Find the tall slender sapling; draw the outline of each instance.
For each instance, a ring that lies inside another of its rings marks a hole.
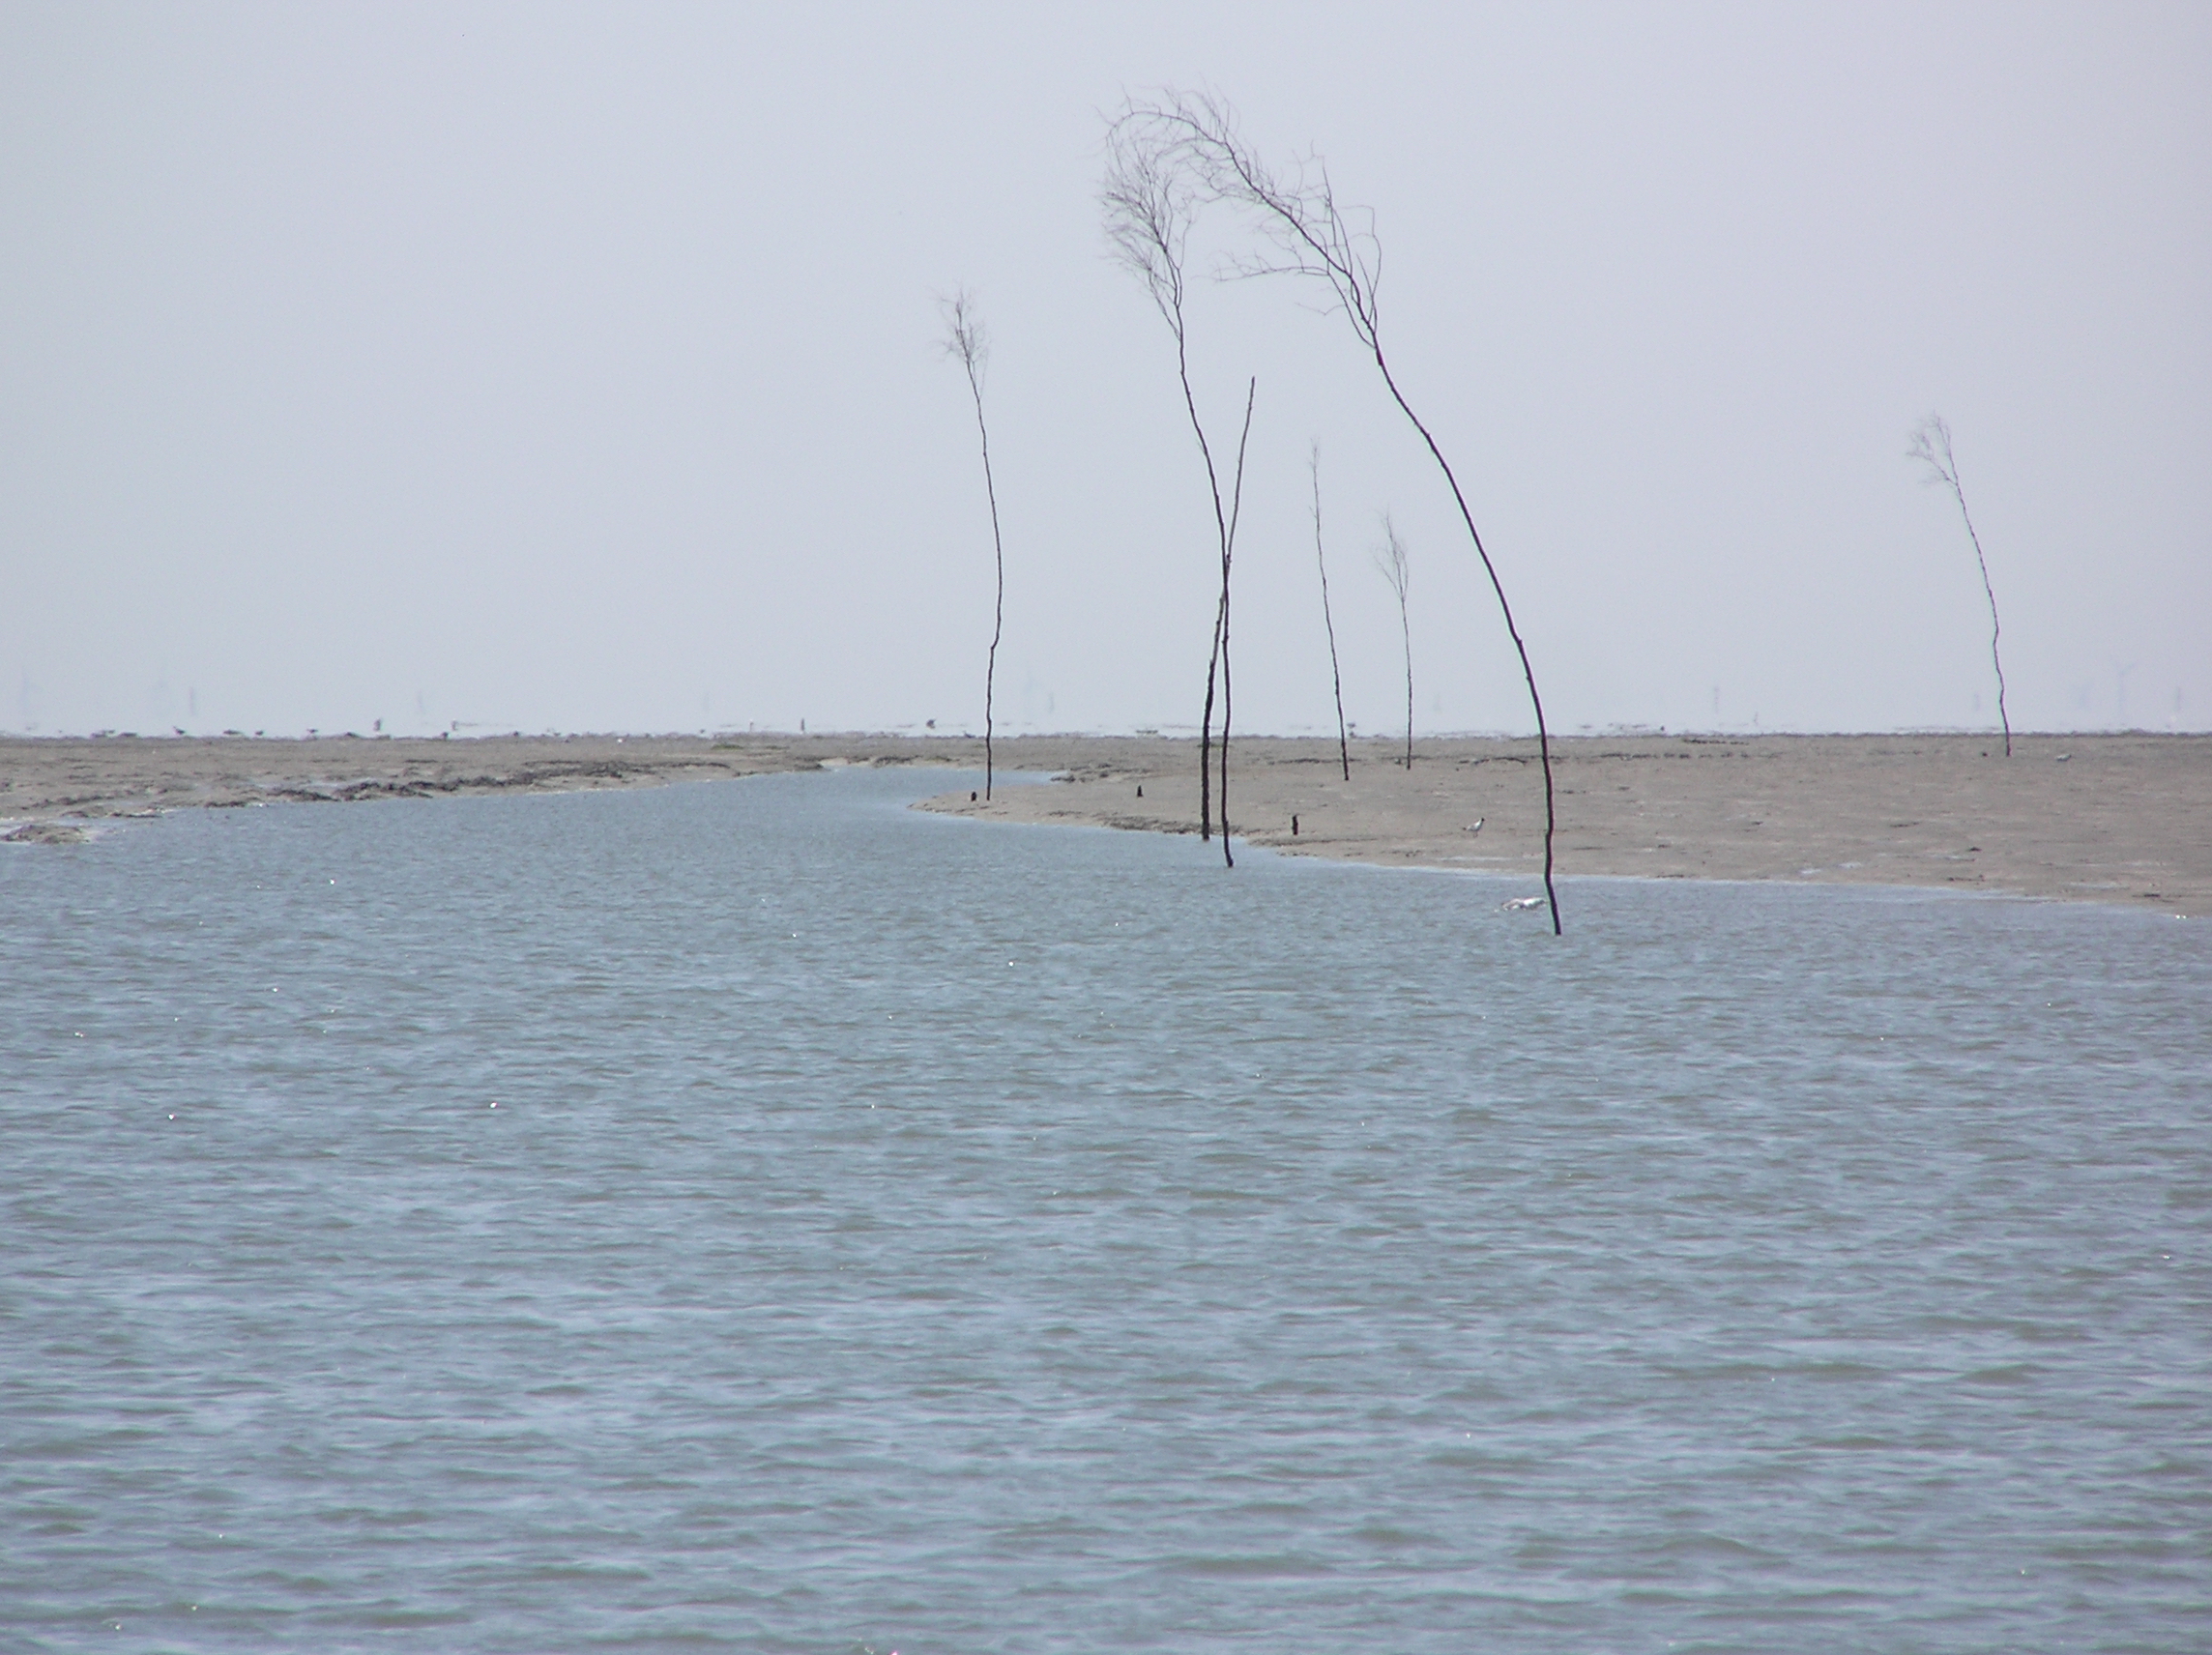
[[[945,353],[960,360],[966,371],[975,408],[994,540],[996,586],[993,633],[987,655],[985,725],[986,763],[985,800],[991,798],[994,766],[993,740],[994,723],[995,654],[1002,639],[1004,580],[1003,548],[981,390],[988,358],[988,337],[975,310],[974,297],[964,288],[940,303],[946,329]]]
[[[1201,834],[1210,838],[1212,710],[1224,661],[1235,523],[1234,507],[1225,508],[1211,448],[1198,412],[1189,375],[1185,307],[1184,253],[1198,204],[1192,176],[1177,164],[1155,131],[1122,117],[1108,123],[1107,161],[1100,198],[1113,257],[1142,280],[1175,339],[1179,376],[1186,412],[1204,461],[1216,526],[1222,585],[1212,633],[1201,729]],[[1240,443],[1234,494],[1239,500],[1244,450]],[[1224,857],[1234,865],[1224,818]],[[1249,388],[1245,430],[1248,436],[1252,395]]]
[[[1946,485],[1956,499],[1974,549],[1992,617],[1992,655],[1997,688],[1997,701],[2006,757],[2012,756],[2012,742],[2005,698],[2006,688],[1999,651],[2001,628],[1987,563],[1966,505],[1954,457],[1950,429],[1940,416],[1932,414],[1910,432],[1906,457],[1926,467],[1925,483]]]

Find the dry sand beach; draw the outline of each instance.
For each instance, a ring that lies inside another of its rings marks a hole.
[[[1992,738],[1953,735],[1573,738],[1555,742],[1560,873],[1916,886],[2109,902],[2194,916],[2212,909],[2212,736],[2125,735],[2017,737],[2010,761]],[[0,740],[0,835],[18,842],[73,843],[116,820],[180,808],[631,786],[855,764],[981,766],[981,741],[959,737],[725,735],[718,737],[500,737],[459,740],[126,738]],[[1333,741],[1256,737],[1234,744],[1229,801],[1237,838],[1291,854],[1522,876],[1536,889],[1542,863],[1542,792],[1533,740],[1447,739],[1419,742],[1411,772],[1393,762],[1387,741],[1354,742],[1351,782],[1343,780]],[[1164,738],[1021,737],[997,743],[1000,773],[1051,771],[1063,780],[1004,787],[988,805],[958,792],[927,800],[923,808],[991,820],[1195,832],[1198,814],[1195,740]]]

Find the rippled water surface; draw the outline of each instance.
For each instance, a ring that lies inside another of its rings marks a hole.
[[[0,1647],[77,1649],[1473,1650],[2201,1648],[2212,1642],[2212,959],[2204,925],[2130,912],[1833,889],[1570,882],[1563,942],[1481,880],[1247,858],[1232,876],[1192,841],[978,826],[904,810],[945,773],[850,772],[597,795],[179,814],[76,848],[0,857]]]

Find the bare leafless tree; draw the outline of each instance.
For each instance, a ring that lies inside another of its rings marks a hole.
[[[1201,771],[1201,838],[1209,837],[1213,821],[1211,765],[1212,715],[1217,684],[1223,689],[1224,711],[1222,831],[1224,858],[1234,866],[1226,815],[1227,666],[1230,577],[1245,451],[1240,440],[1231,501],[1226,507],[1210,445],[1197,409],[1188,367],[1184,255],[1199,203],[1196,176],[1177,162],[1173,146],[1153,128],[1118,119],[1109,122],[1101,200],[1108,238],[1115,259],[1142,280],[1175,339],[1179,376],[1186,412],[1204,460],[1217,531],[1221,581],[1202,716]],[[1249,388],[1244,431],[1247,439],[1256,381]]]
[[[1405,767],[1410,772],[1412,763],[1412,738],[1414,714],[1414,684],[1411,655],[1409,595],[1410,588],[1410,566],[1407,551],[1388,513],[1384,512],[1381,520],[1384,540],[1375,553],[1376,565],[1394,594],[1401,613],[1402,641],[1408,703]]]
[[[1167,169],[1193,175],[1197,197],[1233,203],[1250,213],[1274,250],[1237,264],[1235,275],[1292,275],[1325,283],[1365,352],[1371,356],[1393,401],[1418,433],[1443,476],[1490,581],[1523,669],[1536,721],[1546,796],[1545,886],[1556,935],[1561,930],[1555,883],[1556,798],[1546,720],[1529,658],[1498,573],[1451,467],[1427,425],[1414,413],[1393,375],[1381,341],[1378,296],[1381,251],[1371,228],[1354,231],[1336,200],[1325,165],[1317,157],[1286,178],[1278,176],[1244,143],[1232,106],[1215,97],[1169,92],[1150,102],[1129,102],[1116,124],[1128,143],[1146,146]]]
[[[2001,628],[1987,563],[1969,513],[1953,454],[1951,434],[1945,420],[1933,413],[1910,431],[1906,457],[1926,467],[1925,483],[1945,485],[1955,497],[1974,548],[1992,617],[1992,654],[1997,688],[1997,701],[2006,757],[2012,756],[2012,742],[2005,698],[2006,688],[1999,651]]]
[[[1340,739],[1340,763],[1344,780],[1350,781],[1348,738],[1342,699],[1341,677],[1326,577],[1318,472],[1319,439],[1313,442],[1309,454],[1309,472],[1312,482],[1314,527],[1325,628],[1329,649]]]
[[[946,332],[944,351],[962,362],[970,384],[977,421],[993,534],[997,580],[994,615],[994,630],[987,656],[985,738],[986,759],[985,800],[991,798],[994,769],[994,723],[995,657],[1003,633],[1004,576],[1003,548],[981,390],[988,360],[988,336],[975,309],[974,296],[964,288],[940,302]]]

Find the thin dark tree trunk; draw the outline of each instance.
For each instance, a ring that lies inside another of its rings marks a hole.
[[[1003,634],[1004,589],[1004,583],[1003,546],[980,388],[972,364],[970,380],[975,399],[994,537],[996,583],[993,635],[987,655],[986,691],[986,778],[984,794],[987,802],[992,797],[994,770],[994,718],[995,658]]]
[[[1218,608],[1202,721],[1201,813],[1202,842],[1209,838],[1212,816],[1209,797],[1211,728],[1216,670],[1221,664],[1226,633],[1226,578],[1222,610]],[[1196,407],[1188,374],[1186,350],[1179,302],[1173,321],[1178,349],[1179,379],[1185,398],[1186,410],[1205,461],[1225,564],[1230,536],[1219,494],[1217,474]]]
[[[1341,768],[1344,781],[1350,780],[1348,739],[1342,700],[1341,677],[1330,605],[1323,540],[1321,506],[1318,479],[1318,441],[1309,453],[1309,471],[1312,479],[1313,508],[1317,554],[1326,631],[1330,654],[1335,703],[1339,725]]]
[[[1201,814],[1202,842],[1209,841],[1211,833],[1211,729],[1222,646],[1223,617],[1218,599],[1202,716]]]
[[[1240,512],[1241,484],[1256,392],[1256,375],[1248,381],[1248,397],[1238,447],[1231,510],[1222,545],[1222,585],[1219,608],[1219,653],[1222,682],[1222,730],[1220,751],[1219,815],[1226,866],[1234,867],[1229,818],[1229,755],[1233,698],[1230,653],[1231,616],[1231,578],[1236,532]]]
[[[2003,751],[2008,760],[2012,755],[2012,740],[2006,705],[2006,687],[1999,650],[2001,626],[1986,560],[1962,491],[1958,495],[1963,517],[1974,547],[1992,617],[1992,644],[1993,665],[1997,686],[1997,702],[2003,738]]]
[[[2006,704],[2006,687],[1999,650],[2001,627],[1986,561],[1962,493],[1960,499],[1961,508],[1976,551],[1993,621],[1992,643],[1993,664],[1997,685],[1997,702],[2003,738],[2003,751],[2008,760],[2012,755],[2012,740]]]

